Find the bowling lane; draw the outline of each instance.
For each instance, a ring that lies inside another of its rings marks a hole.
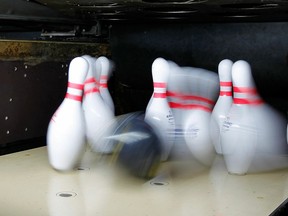
[[[244,176],[228,175],[222,158],[217,156],[211,169],[206,168],[189,159],[181,161],[164,162],[158,176],[149,181],[142,180],[133,178],[111,164],[110,158],[96,155],[86,149],[85,155],[78,168],[70,172],[63,173],[53,170],[48,163],[46,146],[34,149],[6,155],[0,157],[0,188],[1,192],[0,201],[0,215],[16,216],[21,215],[47,215],[51,216],[58,215],[92,215],[124,215],[128,216],[143,215],[185,215],[219,215],[223,216],[244,215],[268,215],[288,197],[288,174],[287,169],[264,173],[254,174],[248,174]]]

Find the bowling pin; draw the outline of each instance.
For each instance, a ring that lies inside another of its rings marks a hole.
[[[88,62],[83,57],[76,57],[71,62],[69,66],[68,85],[66,95],[63,101],[54,114],[48,126],[47,135],[47,145],[49,162],[53,168],[61,171],[72,170],[80,158],[85,146],[85,121],[81,105],[84,82],[89,66]]]
[[[106,103],[113,113],[115,112],[114,103],[108,88],[107,82],[111,75],[113,67],[112,63],[109,59],[104,56],[102,56],[97,59],[96,64],[101,64],[101,68],[100,83],[100,93],[105,103]]]
[[[222,154],[220,135],[220,129],[225,119],[227,114],[229,111],[233,101],[232,92],[232,78],[231,71],[233,63],[230,59],[225,59],[220,62],[218,66],[218,72],[220,84],[220,93],[217,101],[214,107],[211,115],[210,126],[210,131],[211,139],[216,151],[218,154]]]
[[[86,126],[86,134],[87,142],[90,146],[93,151],[97,152],[106,153],[110,153],[113,147],[109,145],[107,141],[105,141],[105,136],[109,136],[112,129],[109,125],[114,121],[114,115],[107,105],[104,102],[100,94],[99,89],[98,83],[95,77],[97,77],[97,70],[101,69],[101,65],[96,66],[98,60],[90,56],[86,55],[82,57],[85,58],[89,64],[89,69],[85,80],[84,91],[84,97],[83,101],[82,106],[84,113],[85,120]]]
[[[264,102],[258,93],[252,75],[250,66],[247,62],[240,60],[233,64],[232,71],[232,77],[234,98],[233,103],[225,121],[222,126],[221,134],[223,154],[227,168],[230,173],[241,174],[247,173],[249,169],[254,171],[256,171],[255,166],[259,170],[267,171],[273,169],[287,167],[287,159],[282,156],[288,153],[288,147],[286,144],[285,132],[286,122],[283,116],[273,108]]]
[[[219,93],[219,83],[217,74],[213,72],[203,70],[199,72],[195,83],[194,79],[189,80],[190,85],[192,89],[188,98],[190,99],[190,104],[186,105],[186,110],[184,114],[183,121],[183,126],[185,133],[185,139],[186,143],[194,157],[201,163],[207,166],[211,166],[214,160],[215,152],[213,144],[210,137],[210,125],[211,113],[216,100]],[[191,86],[194,85],[198,85],[197,88]],[[194,70],[192,67],[190,70]]]
[[[234,63],[232,67],[232,79],[234,90],[239,89],[243,89],[243,91],[234,91],[234,97],[232,105],[228,114],[221,128],[221,139],[222,151],[227,169],[229,173],[242,175],[247,173],[248,170],[255,155],[257,144],[258,132],[253,110],[257,104],[263,103],[259,100],[255,101],[255,105],[251,105],[250,101],[250,93],[255,92],[255,84],[251,72],[250,65],[246,62],[241,60]]]
[[[145,117],[145,121],[152,126],[155,131],[159,137],[161,141],[162,151],[162,158],[161,156],[162,161],[167,160],[169,156],[174,143],[174,138],[175,124],[173,115],[168,103],[166,96],[167,86],[167,82],[169,77],[170,69],[169,63],[165,59],[161,58],[154,59],[152,66],[152,74],[154,90],[153,95],[151,100],[146,108]]]

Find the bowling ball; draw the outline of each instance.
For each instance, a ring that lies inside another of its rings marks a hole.
[[[159,167],[161,158],[161,148],[160,141],[157,135],[153,130],[151,126],[144,121],[144,112],[136,112],[123,115],[117,118],[117,125],[114,133],[110,136],[108,138],[114,147],[114,149],[112,157],[114,161],[134,176],[142,178],[149,179],[155,176]]]

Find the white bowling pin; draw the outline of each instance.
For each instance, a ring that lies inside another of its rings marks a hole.
[[[225,59],[220,62],[218,66],[218,72],[220,84],[220,93],[217,101],[214,107],[211,115],[210,126],[210,131],[211,139],[216,151],[218,154],[222,154],[221,144],[220,137],[220,129],[229,111],[233,101],[232,92],[232,78],[231,71],[233,63],[230,59]]]
[[[153,82],[154,88],[153,97],[149,104],[150,105],[146,108],[145,117],[145,121],[152,126],[155,131],[159,136],[162,146],[162,160],[167,160],[174,143],[174,135],[175,125],[174,118],[166,97],[167,83],[169,77],[170,69],[169,64],[164,58],[158,58],[153,61],[152,67],[152,72]]]
[[[252,171],[265,171],[287,167],[288,162],[287,158],[283,158],[283,155],[287,155],[288,151],[288,147],[286,144],[285,132],[286,122],[283,115],[263,101],[258,93],[252,76],[250,67],[248,63],[244,61],[238,61],[234,68],[234,64],[232,70],[232,74],[234,97],[233,104],[227,117],[231,119],[224,122],[223,126],[226,126],[226,131],[222,132],[226,140],[224,144],[227,151],[225,159],[231,171],[229,172],[241,174],[247,173],[248,169]],[[236,154],[229,154],[234,150]]]
[[[108,146],[108,142],[105,141],[105,136],[109,136],[112,129],[108,127],[110,123],[114,121],[114,115],[112,112],[104,102],[100,94],[98,85],[96,84],[98,83],[95,77],[97,77],[96,70],[102,68],[98,65],[96,69],[96,63],[95,58],[86,55],[82,57],[88,61],[90,67],[89,68],[85,82],[84,89],[84,97],[83,101],[82,106],[84,112],[86,127],[86,135],[88,144],[90,145],[93,151],[97,152],[106,153],[111,153],[113,146]]]
[[[81,105],[84,82],[89,66],[88,62],[83,57],[76,57],[71,62],[69,66],[68,83],[67,92],[65,98],[54,114],[48,126],[47,135],[47,144],[49,161],[52,167],[58,170],[62,170],[63,171],[73,169],[80,157],[85,146],[85,122]]]
[[[241,60],[234,63],[232,67],[232,80],[234,89],[243,89],[243,91],[234,91],[233,97],[234,95],[233,103],[221,129],[221,139],[222,151],[227,169],[229,173],[242,175],[246,174],[255,156],[258,140],[258,131],[253,109],[255,106],[250,104],[250,93],[255,91],[255,84],[252,77],[250,65],[246,62]],[[244,91],[245,88],[248,91]]]
[[[96,64],[101,64],[101,68],[100,83],[100,93],[105,103],[109,106],[113,113],[115,112],[114,103],[110,93],[108,89],[108,85],[107,83],[112,73],[112,70],[113,68],[111,60],[104,56],[102,56],[97,59]]]

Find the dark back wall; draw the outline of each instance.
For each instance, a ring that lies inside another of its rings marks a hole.
[[[115,79],[119,82],[120,89],[115,92],[118,102],[121,106],[120,112],[125,112],[137,110],[145,108],[152,93],[152,86],[151,65],[154,59],[160,56],[174,61],[180,65],[199,67],[217,72],[217,68],[220,61],[226,58],[236,61],[241,59],[248,61],[251,65],[254,78],[259,91],[263,98],[269,103],[285,114],[288,108],[288,23],[283,22],[247,23],[177,23],[169,24],[165,23],[145,24],[116,24],[112,26],[110,40],[112,57],[116,65]]]

